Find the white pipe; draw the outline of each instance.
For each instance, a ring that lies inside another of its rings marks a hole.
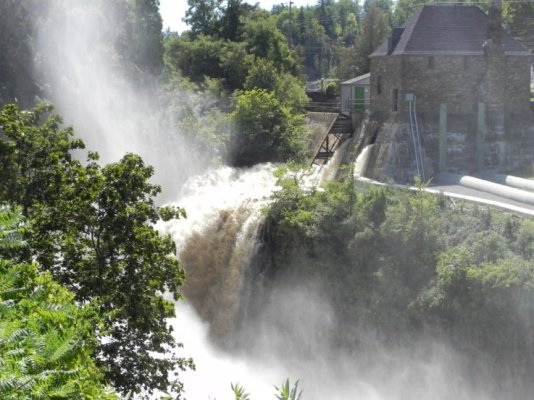
[[[481,179],[476,178],[469,176],[462,176],[458,182],[463,186],[475,189],[516,201],[532,205],[534,205],[534,193],[526,191]]]
[[[503,175],[494,173],[494,174],[487,173],[482,175],[483,178],[505,185],[515,188],[525,190],[534,191],[534,181],[527,179],[513,176],[509,175]]]

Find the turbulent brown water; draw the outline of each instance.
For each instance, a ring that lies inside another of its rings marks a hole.
[[[179,257],[188,274],[188,278],[184,290],[187,299],[195,306],[195,310],[203,320],[210,321],[211,331],[214,338],[224,338],[231,334],[235,325],[241,301],[245,287],[245,275],[256,246],[259,223],[261,219],[257,216],[251,217],[254,211],[246,203],[233,210],[221,210],[215,221],[205,228],[202,233],[194,232],[188,240]]]
[[[274,166],[266,164],[247,170],[233,169],[229,167],[223,167],[191,180],[182,188],[182,197],[176,204],[186,208],[188,213],[188,219],[163,223],[158,226],[161,231],[171,234],[179,249],[179,258],[187,273],[187,277],[184,292],[188,302],[193,305],[200,318],[210,323],[211,337],[222,342],[232,334],[243,300],[250,288],[252,276],[249,265],[258,244],[259,227],[262,220],[262,208],[266,206],[270,195],[275,187]]]

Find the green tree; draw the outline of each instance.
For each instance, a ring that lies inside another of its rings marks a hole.
[[[81,307],[74,304],[74,295],[53,281],[49,273],[39,273],[36,264],[18,263],[0,256],[0,361],[0,396],[5,400],[40,399],[95,399],[110,400],[119,398],[113,390],[102,385],[103,376],[96,366],[93,357],[96,346],[92,325],[98,323],[98,318],[90,306]],[[21,214],[2,207],[0,211],[0,254],[23,245],[22,239]]]
[[[280,104],[273,93],[262,89],[254,89],[239,94],[236,98],[236,104],[232,116],[236,126],[236,132],[232,135],[230,143],[230,160],[232,164],[239,166],[249,166],[260,162],[273,161],[278,162],[290,160],[303,160],[306,155],[305,132],[303,125],[303,119],[299,116],[292,116],[288,109]]]
[[[237,89],[241,89],[246,78],[251,57],[247,53],[245,43],[215,39],[201,35],[192,40],[187,38],[173,36],[166,39],[165,44],[165,63],[171,75],[178,74],[197,84],[202,84],[206,78],[215,78],[221,80],[229,93]]]
[[[204,35],[199,35],[193,41],[187,38],[177,37],[170,37],[165,42],[165,62],[168,68],[172,71],[179,71],[181,75],[189,79],[195,83],[201,83],[206,76],[214,78],[222,78],[224,74],[220,66],[220,52],[223,42]]]
[[[154,169],[145,165],[139,157],[131,154],[127,155],[119,162],[99,167],[96,153],[90,153],[86,165],[71,158],[70,150],[83,148],[83,142],[73,138],[73,129],[62,129],[60,117],[47,115],[51,107],[39,107],[31,112],[20,112],[15,105],[8,105],[1,111],[0,126],[5,136],[0,139],[0,160],[6,171],[0,192],[0,200],[21,205],[24,213],[31,223],[26,236],[29,258],[38,260],[43,269],[51,271],[56,279],[72,290],[79,302],[95,301],[103,321],[102,326],[95,326],[96,332],[102,340],[98,347],[98,361],[105,369],[107,379],[121,392],[161,389],[166,390],[172,384],[169,375],[173,368],[188,365],[187,361],[157,356],[172,350],[176,344],[166,319],[174,315],[173,303],[163,298],[163,293],[170,293],[176,301],[179,297],[184,274],[174,255],[175,251],[172,239],[157,234],[152,225],[160,218],[170,218],[182,215],[181,210],[159,209],[154,205],[154,198],[160,191],[160,187],[148,183]]]
[[[300,79],[288,73],[279,73],[271,61],[260,58],[255,58],[249,70],[244,85],[245,90],[258,89],[263,89],[274,93],[278,101],[283,105],[289,108],[290,112],[295,114],[302,113],[309,100],[304,90],[304,82]]]
[[[242,0],[228,0],[226,7],[223,12],[221,17],[220,26],[220,36],[224,39],[233,41],[237,41],[241,36],[243,27],[243,23],[241,19],[241,16],[244,11]]]
[[[245,31],[243,35],[243,39],[246,43],[248,52],[257,57],[267,59],[273,63],[280,72],[288,72],[295,75],[299,73],[299,66],[294,52],[288,46],[286,38],[282,32],[276,27],[276,18],[259,18],[258,20],[248,21],[245,26]]]
[[[365,0],[363,6],[363,8],[364,12],[368,12],[369,8],[376,7],[387,13],[388,13],[392,10],[393,6],[393,1],[391,0]]]
[[[272,62],[263,58],[255,58],[253,63],[248,72],[244,85],[244,90],[263,89],[271,92],[275,91],[281,76]]]
[[[358,71],[361,74],[369,72],[370,66],[370,62],[368,57],[387,37],[390,31],[389,22],[389,15],[379,7],[371,4],[366,10],[361,23],[361,30],[356,42],[356,60]]]
[[[519,2],[509,3],[507,2],[503,4],[503,19],[507,30],[512,36],[520,38],[523,42],[531,51],[534,50],[534,33],[532,27],[532,22],[534,18],[534,3],[530,2]]]
[[[395,6],[393,17],[393,25],[396,27],[401,26],[407,19],[411,15],[418,11],[423,5],[432,3],[432,0],[398,0]]]
[[[215,35],[219,31],[220,15],[220,11],[222,0],[187,0],[188,7],[184,21],[189,25],[194,36],[201,34],[209,36]]]
[[[346,5],[340,2],[340,6],[344,5],[340,13],[342,17],[341,21],[342,37],[344,46],[350,46],[354,45],[358,30],[358,13],[355,11],[350,11],[354,6],[350,2]]]
[[[24,105],[29,105],[33,99],[33,96],[38,93],[37,87],[35,83],[32,71],[32,20],[31,16],[27,10],[25,2],[18,0],[5,0],[0,3],[0,54],[3,54],[0,58],[0,106],[8,102],[16,102],[17,100]]]
[[[143,71],[157,77],[161,74],[163,65],[163,52],[162,19],[159,13],[159,0],[129,0],[130,28],[131,36],[128,41],[130,42],[128,58],[128,62],[132,62]]]

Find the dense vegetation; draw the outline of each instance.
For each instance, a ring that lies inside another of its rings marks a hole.
[[[117,398],[106,382],[122,394],[166,390],[180,393],[180,384],[170,372],[192,365],[190,360],[159,357],[176,347],[166,319],[174,314],[172,303],[163,298],[164,291],[179,299],[184,273],[174,256],[174,244],[151,227],[156,220],[183,216],[183,210],[155,207],[154,199],[161,189],[149,182],[154,171],[137,156],[129,153],[117,162],[101,167],[96,153],[88,152],[84,163],[74,157],[85,146],[48,106],[34,104],[36,97],[48,97],[54,90],[48,78],[41,74],[37,27],[48,17],[60,24],[65,15],[54,15],[52,6],[64,0],[2,0],[0,8],[0,105],[4,105],[0,117],[0,398]],[[422,331],[424,326],[437,327],[460,348],[474,353],[481,348],[493,348],[491,361],[523,366],[518,375],[532,367],[532,344],[527,341],[530,322],[519,315],[531,315],[532,265],[534,230],[533,222],[462,206],[453,208],[441,198],[382,190],[359,194],[349,185],[332,185],[323,192],[304,193],[293,181],[285,179],[267,218],[276,274],[308,274],[332,283],[330,293],[345,319],[366,322],[387,335],[401,325],[405,334]],[[368,71],[368,54],[419,5],[430,0],[380,0],[321,0],[314,6],[292,9],[281,4],[269,12],[238,0],[188,0],[188,32],[163,32],[158,0],[96,0],[90,4],[108,6],[99,35],[105,38],[110,63],[157,98],[163,115],[208,158],[244,167],[262,161],[302,161],[306,156],[303,110],[308,100],[303,89],[304,80],[325,77],[346,79]],[[532,2],[504,2],[504,22],[513,35],[521,37],[532,48],[534,41],[530,21],[534,14]]]
[[[447,342],[472,361],[471,367],[489,368],[498,383],[513,377],[520,391],[530,384],[534,358],[534,346],[531,338],[534,310],[534,225],[533,220],[451,200],[421,191],[401,191],[389,188],[372,188],[359,192],[351,182],[330,184],[325,190],[302,191],[294,177],[280,179],[282,189],[274,195],[274,202],[267,212],[268,232],[267,243],[272,254],[274,279],[289,282],[303,276],[324,283],[321,287],[325,295],[334,302],[338,320],[364,329],[339,329],[340,340],[353,349],[365,341],[365,336],[372,330],[382,344],[403,345],[426,337]]]
[[[155,207],[154,199],[161,189],[148,182],[153,172],[137,155],[127,154],[118,162],[102,167],[97,163],[98,154],[89,152],[86,164],[72,158],[71,151],[84,148],[83,141],[74,138],[72,129],[62,129],[60,117],[50,114],[50,107],[40,105],[32,111],[20,112],[15,105],[6,105],[0,115],[0,162],[3,166],[0,187],[0,203],[20,207],[29,224],[23,236],[28,245],[15,257],[24,264],[36,259],[42,270],[50,271],[57,280],[72,292],[79,304],[92,304],[100,320],[92,326],[92,334],[99,338],[96,350],[96,362],[103,369],[106,379],[122,392],[159,389],[166,390],[174,383],[169,375],[175,367],[184,367],[190,363],[181,359],[157,357],[163,353],[168,354],[176,345],[166,319],[174,315],[173,303],[163,298],[165,291],[178,300],[181,295],[179,289],[185,277],[174,255],[176,247],[170,238],[160,236],[151,225],[159,219],[179,218],[184,213],[181,209]]]
[[[77,399],[99,399],[106,400],[119,399],[112,389],[103,387],[101,373],[95,365],[93,354],[97,344],[92,325],[100,323],[97,313],[89,306],[77,306],[74,301],[74,295],[53,280],[50,274],[38,272],[37,265],[27,262],[19,262],[0,255],[0,396],[4,399],[58,399],[62,398]],[[17,254],[25,245],[22,239],[25,227],[20,212],[4,207],[0,209],[0,251],[4,254]]]

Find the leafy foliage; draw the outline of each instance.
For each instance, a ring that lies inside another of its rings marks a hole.
[[[534,231],[531,220],[459,203],[452,205],[444,198],[421,191],[400,191],[387,188],[363,189],[359,193],[351,182],[329,184],[323,191],[303,191],[295,175],[280,176],[281,189],[273,194],[273,202],[267,211],[267,244],[272,254],[274,280],[286,283],[306,277],[324,283],[322,294],[331,300],[339,320],[345,323],[338,331],[338,341],[352,348],[355,342],[368,340],[366,333],[371,332],[390,346],[411,343],[414,337],[446,341],[483,368],[490,366],[495,379],[505,379],[512,370],[515,379],[530,383],[527,371],[534,366],[532,342],[527,339],[533,327],[532,320],[524,317],[534,312],[534,282],[531,240]]]
[[[281,400],[302,400],[302,391],[298,391],[298,380],[292,386],[288,378],[280,387],[275,386],[276,394],[275,392],[276,399]],[[250,395],[246,392],[244,387],[237,384],[232,383],[231,388],[234,394],[236,400],[251,400]]]
[[[532,20],[534,17],[534,3],[530,2],[507,3],[503,3],[503,18],[506,29],[512,36],[520,38],[525,45],[532,51],[534,48],[534,33],[532,30]]]
[[[298,391],[298,380],[291,386],[288,378],[280,387],[274,387],[280,393],[275,396],[279,400],[302,400],[302,391]]]
[[[238,384],[233,384],[232,382],[231,387],[235,397],[235,400],[250,400],[250,398],[249,394],[245,392],[245,388],[241,386]]]
[[[200,34],[211,35],[217,33],[218,25],[221,3],[222,5],[222,0],[187,0],[188,8],[186,12],[186,17],[184,20],[187,24],[191,26],[191,30],[193,34]]]
[[[17,263],[0,257],[0,396],[4,399],[100,399],[105,400],[119,399],[114,391],[102,385],[102,375],[96,366],[93,357],[96,344],[91,326],[99,320],[91,307],[79,307],[74,304],[74,295],[53,281],[49,273],[39,274],[35,265],[24,263]],[[0,211],[0,250],[22,246],[21,233],[21,214],[3,207]]]
[[[231,139],[231,154],[230,159],[233,164],[239,166],[249,166],[259,162],[271,161],[302,160],[305,156],[305,131],[303,125],[303,119],[297,116],[292,116],[288,109],[279,103],[274,94],[261,89],[254,89],[237,95],[235,109],[232,115],[237,129]]]
[[[0,52],[2,56],[0,60],[0,105],[18,100],[25,104],[29,104],[38,90],[33,83],[33,76],[31,67],[32,63],[32,31],[31,16],[25,6],[25,1],[15,0],[5,0],[0,5]]]
[[[357,37],[355,46],[358,69],[361,73],[369,72],[370,68],[370,61],[368,57],[387,37],[390,31],[389,14],[379,7],[371,3],[367,9],[362,19],[360,35]]]
[[[23,213],[32,222],[25,237],[29,245],[26,254],[27,258],[37,259],[43,268],[52,272],[55,278],[72,290],[80,302],[95,302],[103,323],[93,327],[102,340],[98,347],[98,363],[105,367],[106,376],[115,387],[123,392],[159,389],[165,390],[170,384],[169,372],[177,366],[184,367],[191,363],[180,359],[157,357],[157,354],[167,353],[176,345],[166,319],[174,315],[174,305],[162,295],[167,291],[176,300],[182,297],[179,290],[184,278],[184,272],[174,256],[175,246],[170,238],[160,236],[151,225],[161,217],[167,218],[183,216],[183,210],[159,209],[154,205],[154,198],[160,191],[159,187],[148,182],[154,171],[136,155],[128,154],[119,162],[100,167],[97,162],[98,155],[90,152],[86,166],[71,158],[70,150],[83,148],[83,142],[73,138],[72,129],[62,129],[59,117],[45,115],[51,108],[42,106],[31,112],[20,112],[14,105],[4,107],[0,119],[0,125],[7,138],[0,140],[0,160],[6,168],[0,196],[1,200],[22,206]]]

